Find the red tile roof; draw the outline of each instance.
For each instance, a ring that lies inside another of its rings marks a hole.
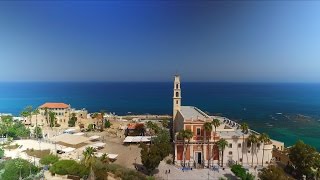
[[[46,108],[50,109],[57,108],[61,108],[66,109],[64,108],[69,108],[69,105],[68,105],[64,103],[54,103],[48,102],[44,104],[39,107],[40,108]]]
[[[128,129],[135,129],[139,127],[144,127],[144,124],[142,123],[129,123],[127,126]]]

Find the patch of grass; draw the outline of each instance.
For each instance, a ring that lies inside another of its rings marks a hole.
[[[50,150],[49,149],[45,150],[40,150],[28,149],[24,151],[28,156],[32,156],[38,158],[42,158],[50,154]]]
[[[14,150],[12,149],[16,149],[20,146],[17,144],[13,145],[8,145],[3,147],[3,149]]]

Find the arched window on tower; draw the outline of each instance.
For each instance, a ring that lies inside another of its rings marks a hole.
[[[176,105],[180,104],[179,103],[177,99],[176,101]]]
[[[179,97],[179,92],[176,92],[176,97]]]
[[[179,84],[176,84],[176,89],[179,89]]]

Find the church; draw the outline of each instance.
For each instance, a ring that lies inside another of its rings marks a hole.
[[[174,146],[175,151],[174,154],[174,161],[175,165],[196,168],[212,167],[218,165],[222,167],[233,164],[238,164],[254,166],[267,166],[270,162],[272,158],[272,152],[273,148],[283,149],[284,144],[274,140],[272,140],[268,143],[257,142],[251,146],[251,143],[248,143],[248,138],[250,134],[254,134],[258,137],[260,134],[250,129],[247,134],[242,132],[239,124],[224,117],[216,116],[210,116],[205,113],[196,107],[192,106],[182,106],[182,94],[180,76],[175,74],[174,78],[173,101],[173,124]],[[213,119],[218,120],[221,124],[217,127],[212,126],[212,131],[205,132],[204,125],[207,121],[212,123]],[[178,133],[183,131],[188,130],[192,132],[192,137],[189,139],[181,138]],[[226,140],[227,144],[224,149],[218,148],[217,143],[220,139]]]

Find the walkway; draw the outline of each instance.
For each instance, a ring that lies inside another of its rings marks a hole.
[[[185,171],[183,171],[175,166],[166,164],[166,163],[162,161],[159,166],[158,168],[159,172],[154,175],[159,179],[168,180],[166,179],[173,180],[186,180],[184,179],[192,180],[196,180],[194,179],[201,180],[209,180],[207,179],[213,180],[217,180],[222,177],[226,178],[227,179],[236,179],[236,178],[233,174],[229,168],[228,168],[224,170],[220,169],[219,172],[206,169],[196,169]],[[166,174],[166,169],[168,173],[169,168],[171,172]]]

